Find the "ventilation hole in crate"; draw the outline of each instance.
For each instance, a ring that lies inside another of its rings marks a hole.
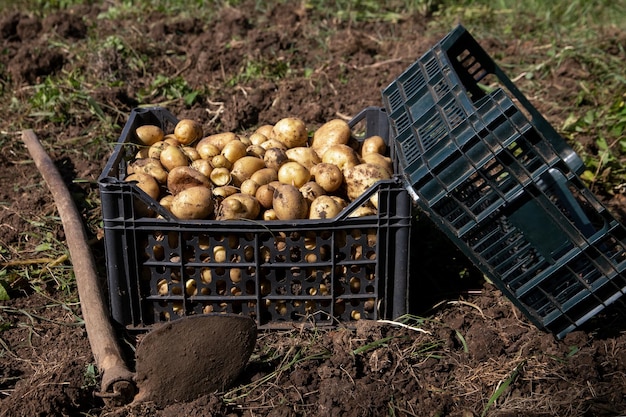
[[[302,260],[302,251],[300,247],[298,246],[291,246],[289,251],[290,255],[290,260],[293,262],[298,262]]]
[[[402,106],[403,102],[400,91],[397,89],[387,95],[387,99],[391,112],[401,106]]]
[[[415,94],[422,88],[426,85],[425,80],[421,73],[422,72],[414,71],[408,79],[404,80],[401,85],[404,92],[405,97],[407,98],[411,97]]]
[[[352,277],[349,282],[349,286],[350,290],[351,293],[356,294],[360,293],[361,289],[361,279],[357,277]]]
[[[272,291],[272,286],[271,282],[267,279],[264,278],[260,280],[259,285],[260,292],[262,296],[266,296],[270,294]]]
[[[411,123],[410,118],[409,120],[408,112],[404,112],[397,117],[393,120],[393,125],[395,129],[396,133],[396,137],[402,133],[410,127]]]
[[[423,125],[417,128],[417,134],[421,144],[423,150],[426,152],[439,141],[445,138],[447,134],[447,130],[445,125],[441,118],[437,115],[432,118]]]
[[[302,295],[303,292],[301,280],[293,280],[290,285],[290,290],[292,295],[297,295],[295,296]]]
[[[156,261],[163,261],[165,258],[165,251],[163,246],[161,245],[154,245],[152,248],[152,256],[148,256],[149,260],[151,258]]]
[[[245,282],[245,286],[246,294],[251,295],[255,295],[256,293],[256,284],[255,280],[250,279]]]
[[[363,258],[363,246],[359,244],[353,244],[351,247],[351,255],[350,259],[353,260],[359,260]]]
[[[433,210],[448,222],[449,222],[451,226],[457,230],[461,228],[471,220],[469,216],[458,203],[458,202],[449,197],[445,197],[433,206]]]
[[[210,284],[213,281],[212,272],[210,268],[202,268],[200,274],[201,281],[206,284]]]
[[[209,236],[204,234],[200,234],[198,237],[198,247],[202,250],[208,250],[210,247],[210,240]]]
[[[412,165],[415,161],[419,159],[421,155],[421,153],[417,145],[414,141],[405,141],[401,143],[401,147],[402,153],[404,157],[406,166]]]
[[[198,291],[197,287],[197,283],[195,279],[188,279],[185,283],[185,292],[188,297],[191,297],[197,295]]]
[[[447,79],[443,78],[442,78],[432,85],[432,89],[435,96],[436,100],[438,100],[442,98],[450,91],[450,87]]]
[[[231,282],[236,284],[237,283],[241,282],[242,278],[242,270],[239,268],[231,268],[229,271],[229,278]]]
[[[610,233],[608,233],[598,242],[594,246],[597,248],[615,264],[619,264],[626,261],[626,251],[623,244],[617,237]],[[620,228],[619,231],[624,230]]]
[[[430,79],[439,74],[440,70],[440,68],[438,62],[435,58],[436,57],[432,57],[425,63],[424,64],[424,68],[429,79]]]
[[[338,299],[334,304],[334,312],[336,317],[339,317],[345,313],[346,309],[346,305],[345,300],[341,299]]]
[[[233,296],[240,296],[244,293],[243,292],[239,286],[232,286],[230,289],[230,294]]]
[[[545,293],[538,288],[534,288],[522,297],[521,296],[520,301],[531,309],[536,311],[539,316],[544,317],[557,310],[557,306],[555,304],[551,299],[547,297]]]
[[[446,117],[450,130],[454,129],[462,123],[466,118],[464,113],[461,107],[459,107],[454,99],[452,99],[446,104],[442,107],[442,109]]]

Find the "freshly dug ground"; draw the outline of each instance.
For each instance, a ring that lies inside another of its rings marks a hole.
[[[417,210],[411,243],[410,313],[429,318],[406,327],[398,324],[361,321],[355,330],[339,325],[331,330],[299,328],[260,332],[255,352],[234,390],[160,408],[150,403],[118,408],[105,405],[98,384],[74,286],[58,280],[47,261],[39,261],[42,240],[63,242],[64,237],[51,196],[20,141],[20,129],[33,128],[48,148],[70,187],[88,224],[99,224],[97,181],[129,112],[139,104],[165,102],[172,114],[201,121],[207,131],[246,131],[289,115],[300,117],[312,128],[332,118],[349,118],[366,106],[381,106],[381,90],[447,32],[428,29],[431,17],[416,14],[391,22],[347,22],[319,15],[295,2],[259,12],[252,1],[236,9],[224,8],[212,23],[192,17],[168,17],[156,13],[138,20],[118,21],[97,18],[105,6],[77,7],[42,18],[23,12],[4,11],[0,16],[2,85],[4,97],[1,125],[4,149],[0,154],[0,277],[13,277],[14,271],[32,260],[34,275],[11,279],[11,299],[0,304],[0,416],[404,416],[528,416],[616,416],[626,412],[626,313],[620,300],[562,341],[536,328],[447,241]],[[20,114],[12,101],[26,101],[48,76],[88,74],[88,80],[110,80],[110,87],[93,89],[91,96],[113,127],[103,138],[100,128],[104,123],[97,113],[64,107],[61,99],[52,113],[71,115],[67,120]],[[530,100],[553,125],[560,126],[567,116],[560,108],[574,100],[578,83],[587,76],[582,63],[568,57],[543,80],[543,94]],[[481,38],[480,42],[500,63],[540,60],[540,45]],[[203,92],[190,105],[175,97],[151,92],[158,76],[171,80],[182,79],[191,90]],[[68,45],[85,44],[95,36],[110,39],[110,48],[75,53]],[[102,232],[91,226],[92,248],[104,275]],[[607,46],[623,59],[626,33],[607,34]],[[619,199],[600,196],[619,217],[623,208]],[[580,144],[592,143],[592,138],[580,137]]]

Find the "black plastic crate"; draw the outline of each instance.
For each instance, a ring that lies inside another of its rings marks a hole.
[[[99,180],[104,224],[109,296],[113,320],[131,329],[143,330],[156,323],[188,315],[216,312],[238,313],[254,318],[260,328],[281,328],[299,323],[334,326],[339,322],[350,323],[360,319],[396,318],[406,312],[409,238],[411,223],[411,199],[398,178],[379,182],[335,218],[326,220],[256,221],[178,220],[134,185],[125,181],[127,163],[135,155],[134,130],[141,125],[155,124],[170,132],[178,121],[168,110],[160,108],[134,109],[121,134],[120,139]],[[375,134],[388,139],[388,122],[384,109],[373,107],[365,109],[349,123],[354,130],[365,130],[359,140]],[[379,208],[377,215],[357,218],[349,215],[371,197],[378,192]],[[135,212],[138,204],[146,204],[164,218],[142,217]]]
[[[582,161],[550,125],[528,101],[465,29],[460,25],[412,65],[383,91],[383,100],[389,115],[399,164],[408,190],[423,209],[460,249],[537,325],[562,337],[621,296],[626,289],[626,250],[626,230],[584,185],[578,176],[584,169]]]

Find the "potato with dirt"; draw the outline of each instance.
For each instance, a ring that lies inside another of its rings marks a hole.
[[[213,195],[210,188],[203,186],[192,186],[181,191],[171,199],[171,205],[170,210],[173,215],[180,219],[188,220],[195,219],[207,219],[213,212]]]
[[[313,135],[311,146],[317,153],[322,158],[325,152],[333,145],[346,145],[350,140],[352,132],[349,125],[345,120],[339,119],[334,119],[325,123],[316,130]]]
[[[274,139],[283,144],[288,149],[305,146],[308,140],[308,134],[305,123],[301,119],[294,117],[287,117],[278,121],[273,127],[270,135],[270,139]]]
[[[304,197],[294,185],[280,183],[274,189],[272,205],[278,219],[281,220],[288,220],[303,219],[307,217],[308,213],[308,204]]]
[[[220,204],[216,218],[216,220],[226,220],[249,219],[256,219],[260,213],[260,205],[256,198],[250,195],[242,193],[236,193],[225,198]]]

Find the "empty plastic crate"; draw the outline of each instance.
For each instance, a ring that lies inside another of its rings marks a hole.
[[[409,239],[411,223],[411,199],[398,178],[379,182],[364,195],[352,203],[336,218],[323,220],[253,221],[178,220],[134,185],[124,181],[127,165],[136,152],[134,132],[140,125],[155,124],[170,132],[178,120],[164,108],[143,108],[132,111],[114,151],[99,179],[104,224],[107,276],[112,318],[130,330],[145,330],[154,324],[187,315],[221,312],[241,314],[254,318],[260,328],[284,328],[299,323],[322,325],[350,324],[359,319],[394,318],[406,312]],[[388,121],[383,108],[366,108],[349,123],[353,129],[364,129],[363,138],[374,135],[388,138]],[[379,208],[377,215],[355,218],[348,216],[371,197],[378,192]],[[140,217],[135,210],[142,203],[161,214],[163,218]]]
[[[420,206],[448,236],[499,288],[528,317],[539,327],[553,332],[560,338],[579,326],[622,295],[626,289],[626,230],[584,185],[578,176],[584,169],[583,162],[521,93],[465,29],[460,25],[414,63],[383,91],[383,101],[388,112],[400,167],[407,189]]]

